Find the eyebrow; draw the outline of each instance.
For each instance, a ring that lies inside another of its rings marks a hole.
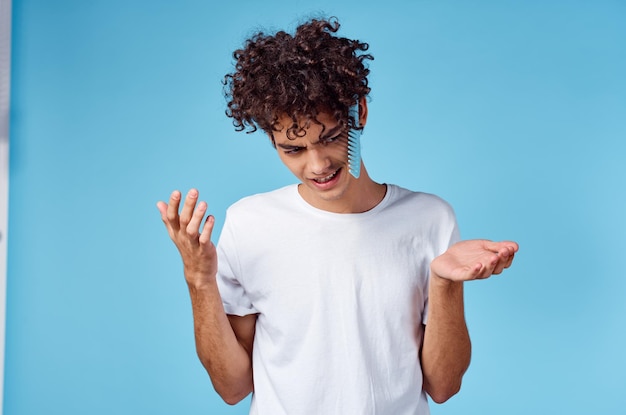
[[[343,130],[342,126],[338,124],[334,127],[320,135],[320,140],[322,140],[330,138],[334,136]]]
[[[286,150],[290,150],[294,149],[303,148],[303,146],[290,145],[288,144],[277,143],[276,146]]]
[[[318,141],[310,144],[316,145],[322,141],[332,137],[343,130],[342,125],[338,125],[321,134]],[[276,146],[282,149],[286,150],[290,150],[304,148],[307,146],[292,145],[290,144],[281,143],[276,143]]]

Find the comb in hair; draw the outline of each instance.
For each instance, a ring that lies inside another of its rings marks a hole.
[[[359,178],[360,174],[361,160],[361,154],[360,137],[363,130],[353,128],[348,131],[348,162],[350,174],[356,178]],[[353,118],[356,127],[359,127],[359,116],[358,103],[349,108],[349,115]]]

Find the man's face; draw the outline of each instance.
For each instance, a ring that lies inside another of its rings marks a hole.
[[[347,140],[347,129],[341,127],[329,113],[319,113],[317,119],[319,123],[311,122],[304,130],[305,134],[295,139],[287,138],[286,129],[293,124],[291,117],[285,116],[278,118],[283,130],[274,132],[274,139],[279,157],[287,167],[302,183],[299,187],[300,194],[310,204],[321,209],[336,212],[347,212],[353,206],[357,196],[358,180],[349,174],[348,167]]]

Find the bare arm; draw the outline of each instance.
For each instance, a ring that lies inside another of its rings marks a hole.
[[[216,285],[203,288],[189,287],[194,319],[194,327],[196,350],[199,358],[209,375],[215,389],[225,402],[232,405],[236,404],[253,391],[252,368],[252,347],[255,331],[256,315],[238,316],[226,315],[224,311]]]
[[[424,388],[434,401],[440,403],[444,402],[460,390],[462,378],[470,363],[471,345],[464,315],[463,286],[464,281],[487,278],[494,274],[498,274],[510,266],[518,247],[515,242],[494,242],[483,240],[461,241],[454,245],[431,263],[431,279],[429,291],[429,314],[424,336],[424,340],[421,352],[421,361],[424,378]]]
[[[189,289],[193,312],[196,347],[199,358],[206,369],[218,394],[229,404],[236,404],[253,390],[251,357],[256,315],[241,317],[225,315],[216,280],[217,268],[217,255],[215,245],[210,241],[215,218],[208,216],[201,231],[200,230],[207,207],[205,202],[198,203],[198,192],[194,189],[189,191],[179,216],[179,208],[182,195],[177,191],[173,192],[168,203],[160,202],[156,205],[169,234],[179,251],[183,261],[185,278]]]

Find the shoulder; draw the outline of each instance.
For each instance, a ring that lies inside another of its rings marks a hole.
[[[433,214],[446,216],[454,218],[454,211],[451,205],[444,199],[434,194],[410,190],[396,185],[391,184],[387,186],[390,194],[390,205],[399,208],[419,212],[422,214]]]
[[[431,241],[438,247],[435,252],[443,252],[451,243],[459,239],[458,228],[455,212],[450,204],[442,198],[436,195],[428,193],[411,191],[398,186],[390,187],[392,199],[390,206],[396,205],[396,209],[393,213],[394,217],[404,218],[403,222],[406,227],[412,229],[420,229],[427,232]]]
[[[246,216],[251,215],[256,216],[261,215],[290,207],[293,208],[294,203],[297,192],[297,185],[290,185],[271,191],[247,196],[232,204],[227,210],[227,216]]]

